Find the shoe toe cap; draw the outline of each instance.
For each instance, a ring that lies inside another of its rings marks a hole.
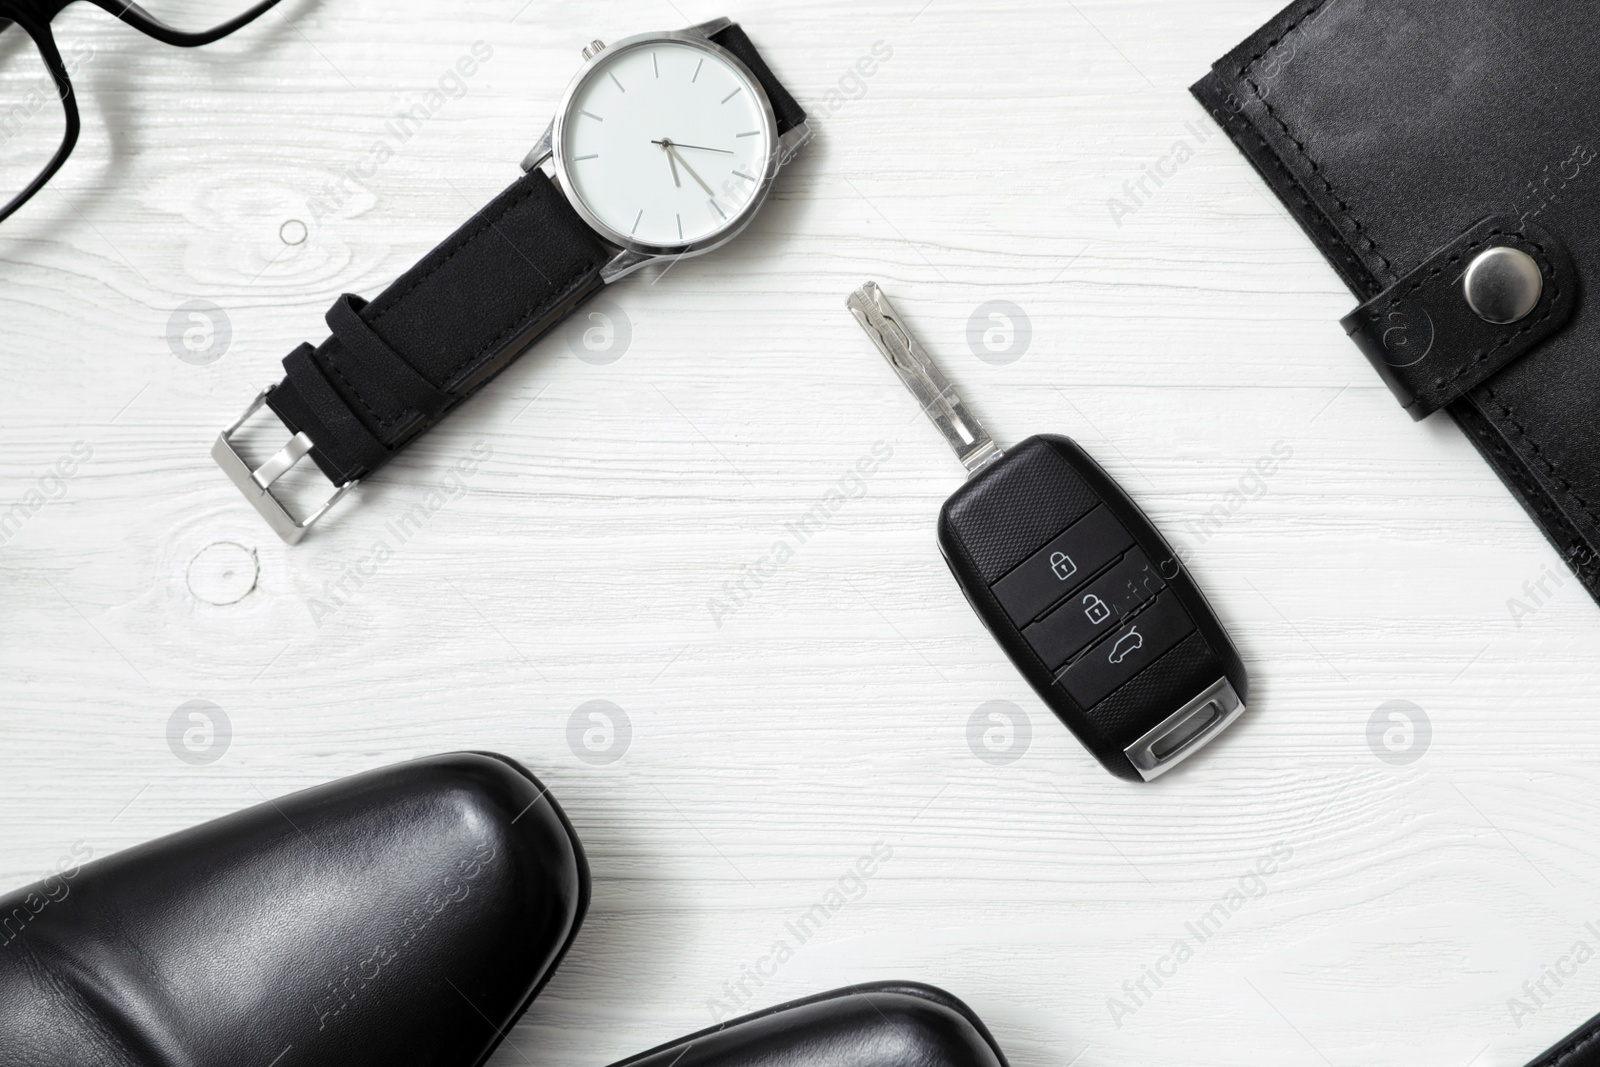
[[[351,1067],[406,1062],[469,1066],[479,1062],[558,964],[588,904],[588,876],[581,850],[558,806],[516,762],[492,754],[464,753],[413,761],[293,794],[89,864],[65,882],[66,894],[36,913],[0,954],[0,1050],[19,1032],[43,1036],[59,1006],[55,1029],[81,1035],[84,1055],[110,1041],[132,1058],[100,1062],[162,1065],[249,1062]]]

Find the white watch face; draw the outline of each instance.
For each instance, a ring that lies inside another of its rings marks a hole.
[[[718,52],[672,41],[650,41],[604,53],[573,92],[561,135],[562,168],[572,192],[594,218],[616,234],[645,246],[678,247],[707,241],[738,224],[760,189],[772,154],[770,114],[756,86]]]

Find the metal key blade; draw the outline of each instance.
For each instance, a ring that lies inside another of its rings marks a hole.
[[[939,430],[972,477],[1000,457],[1001,452],[979,421],[973,417],[952,385],[907,328],[892,305],[875,282],[868,282],[846,299],[849,309],[921,405],[924,412]]]

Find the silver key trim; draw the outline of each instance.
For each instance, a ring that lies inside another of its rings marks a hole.
[[[875,282],[868,282],[848,297],[847,307],[920,403],[924,412],[939,430],[972,477],[1001,457],[1001,451],[979,421],[971,414],[949,381],[904,324],[898,313]]]
[[[1146,782],[1157,778],[1193,755],[1223,732],[1244,713],[1245,707],[1229,680],[1225,676],[1125,749],[1125,754]]]

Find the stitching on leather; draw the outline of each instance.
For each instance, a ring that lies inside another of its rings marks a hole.
[[[371,320],[372,326],[382,320],[393,307],[434,276],[493,226],[531,198],[537,190],[537,185],[531,185],[493,216],[484,216],[482,224],[461,237],[459,244],[445,257],[389,302],[389,306]],[[515,320],[509,328],[493,341],[452,367],[445,376],[446,382],[514,332],[534,313],[566,297],[571,286],[582,278],[584,271],[580,268],[575,274],[556,284],[561,288],[556,298],[543,303],[535,302]],[[331,356],[324,361],[377,424],[386,430],[411,414],[409,406],[391,418],[383,418],[372,406],[356,385],[345,374]]]
[[[1547,1062],[1547,1067],[1561,1067],[1589,1046],[1600,1033],[1600,1023],[1586,1028],[1571,1037],[1573,1044],[1559,1054],[1557,1058]],[[1536,1063],[1533,1067],[1541,1067]]]
[[[388,314],[389,309],[398,304],[452,261],[497,222],[531,198],[537,187],[531,184],[522,193],[507,204],[493,216],[484,216],[482,224],[470,231],[450,253],[389,302],[389,306],[370,321],[374,325]],[[329,366],[381,428],[388,429],[411,413],[408,407],[387,420],[380,416],[357,387],[331,359],[326,360]],[[446,381],[460,369],[459,364],[446,377]]]
[[[1486,361],[1496,353],[1512,344],[1515,340],[1539,328],[1554,316],[1560,303],[1561,295],[1560,280],[1549,261],[1545,247],[1518,234],[1516,235],[1537,251],[1539,266],[1554,282],[1548,309],[1537,319],[1531,321],[1490,348],[1477,354],[1474,359],[1458,368],[1448,379],[1436,378],[1433,387],[1437,391],[1453,384],[1473,370],[1477,365]]]
[[[1558,525],[1566,525],[1559,511],[1552,507],[1543,488],[1529,473],[1517,454],[1509,449],[1504,441],[1491,431],[1479,428],[1471,431],[1496,456],[1513,464],[1509,472],[1525,492],[1528,500],[1539,512],[1541,517]]]
[[[1600,526],[1600,520],[1587,502],[1578,494],[1569,481],[1561,476],[1556,465],[1545,456],[1541,447],[1518,421],[1515,411],[1495,394],[1492,388],[1486,385],[1482,387],[1483,395],[1500,408],[1507,423],[1522,437],[1526,439],[1533,453],[1559,488],[1594,523]]]
[[[1325,6],[1321,1],[1308,7],[1301,16],[1288,24],[1279,36],[1270,41],[1239,70],[1239,78],[1249,86],[1268,114],[1280,127],[1325,187],[1388,272],[1391,283],[1397,278],[1394,268],[1345,201],[1339,197],[1336,190],[1306,148],[1268,101],[1261,88],[1250,76],[1250,68],[1257,64],[1291,32]],[[1485,396],[1502,409],[1504,418],[1528,444],[1535,456],[1546,468],[1565,494],[1577,504],[1590,521],[1600,524],[1593,511],[1573,490],[1568,482],[1555,473],[1555,467],[1544,455],[1540,446],[1517,420],[1515,412],[1495,395],[1488,385],[1481,388]],[[1583,544],[1588,545],[1588,538],[1574,528],[1566,517],[1559,513],[1550,520],[1553,528],[1569,530]],[[1271,149],[1264,136],[1256,129],[1257,136]],[[1279,158],[1278,165],[1295,178]],[[1487,418],[1494,419],[1493,413],[1485,412]],[[1492,447],[1500,448],[1497,442],[1491,442]],[[1520,455],[1510,458],[1521,461]]]
[[[1584,537],[1575,530],[1565,515],[1552,506],[1542,486],[1531,477],[1519,455],[1509,450],[1503,441],[1489,429],[1474,429],[1471,434],[1496,456],[1508,464],[1507,475],[1522,487],[1525,500],[1554,531],[1566,531],[1576,542],[1568,547],[1557,546],[1565,562],[1574,572],[1581,584],[1594,595],[1600,596],[1600,568],[1596,566],[1597,558]]]
[[[1432,281],[1450,265],[1456,263],[1467,254],[1476,250],[1499,236],[1508,236],[1523,237],[1520,232],[1511,234],[1499,229],[1495,229],[1474,243],[1461,249],[1412,284],[1409,288],[1393,297],[1390,301],[1386,311],[1392,311]],[[1383,316],[1375,309],[1368,313],[1375,323]],[[1535,246],[1543,253],[1543,246]]]
[[[1251,132],[1287,180],[1287,187],[1306,210],[1309,218],[1332,239],[1325,248],[1340,254],[1348,265],[1361,271],[1368,271],[1367,265],[1350,250],[1343,236],[1327,217],[1320,207],[1312,201],[1294,174],[1285,164],[1273,146],[1255,126],[1235,113],[1231,118],[1218,109],[1214,108],[1210,110],[1214,119],[1226,130],[1231,127]]]
[[[1546,248],[1519,231],[1507,231],[1497,228],[1479,240],[1459,250],[1417,280],[1407,289],[1390,300],[1386,308],[1374,308],[1368,312],[1369,321],[1377,323],[1463,258],[1500,237],[1513,238],[1528,245],[1538,253],[1536,259],[1543,273],[1554,283],[1546,311],[1539,318],[1529,321],[1491,347],[1479,350],[1471,360],[1462,365],[1448,378],[1440,376],[1433,381],[1428,399],[1436,401],[1443,390],[1471,372],[1479,365],[1526,334],[1534,331],[1550,320],[1560,305],[1561,291],[1560,279],[1549,259]]]
[[[1543,448],[1520,421],[1514,409],[1497,395],[1491,386],[1486,383],[1481,386],[1483,396],[1501,410],[1498,416],[1493,411],[1484,411],[1485,417],[1510,428],[1526,441],[1533,457],[1538,460],[1561,493],[1569,500],[1595,525],[1600,525],[1600,519],[1593,508],[1559,472],[1558,466],[1545,455]],[[1583,547],[1590,547],[1590,539],[1581,531],[1575,528],[1566,516],[1558,511],[1546,518],[1557,529],[1567,529]],[[1554,311],[1554,300],[1560,296],[1558,288],[1552,300],[1552,307],[1540,321],[1548,318]],[[1582,567],[1569,559],[1569,566],[1574,566],[1582,579]],[[1529,244],[1544,254],[1545,248],[1529,239]],[[1543,488],[1534,482],[1534,491],[1542,494]],[[1506,455],[1496,441],[1495,446],[1500,455]],[[1519,454],[1509,458],[1522,460]]]
[[[1317,221],[1319,225],[1333,240],[1333,247],[1342,251],[1347,261],[1363,270],[1368,270],[1367,264],[1349,248],[1344,236],[1304,189],[1297,177],[1288,167],[1265,136],[1251,125],[1251,130],[1264,148],[1270,152],[1277,167],[1284,174],[1300,203]]]
[[[1346,218],[1350,220],[1356,233],[1382,265],[1391,283],[1397,276],[1395,269],[1350,206],[1340,195],[1317,161],[1311,156],[1305,144],[1297,138],[1289,126],[1267,99],[1262,89],[1250,75],[1250,69],[1256,65],[1275,47],[1304,22],[1313,16],[1326,5],[1320,1],[1312,5],[1298,18],[1289,23],[1279,36],[1268,42],[1239,71],[1239,76],[1250,88],[1269,116],[1273,119],[1309,166],[1312,174],[1320,181]]]
[[[349,391],[366,411],[380,427],[387,429],[410,412],[408,407],[392,418],[384,418],[374,409],[360,390],[345,374],[338,366],[331,354],[325,361],[328,368]]]
[[[1587,1046],[1593,1041],[1596,1035],[1592,1029],[1570,1048],[1563,1052],[1556,1060],[1551,1063],[1550,1067],[1560,1067],[1570,1061],[1581,1052],[1585,1051]]]
[[[451,370],[450,377],[454,376],[492,350],[523,326],[526,321],[536,311],[544,310],[565,300],[586,281],[585,272],[581,270],[563,283],[562,289],[551,299],[541,304],[534,304],[497,337],[486,344]]]

